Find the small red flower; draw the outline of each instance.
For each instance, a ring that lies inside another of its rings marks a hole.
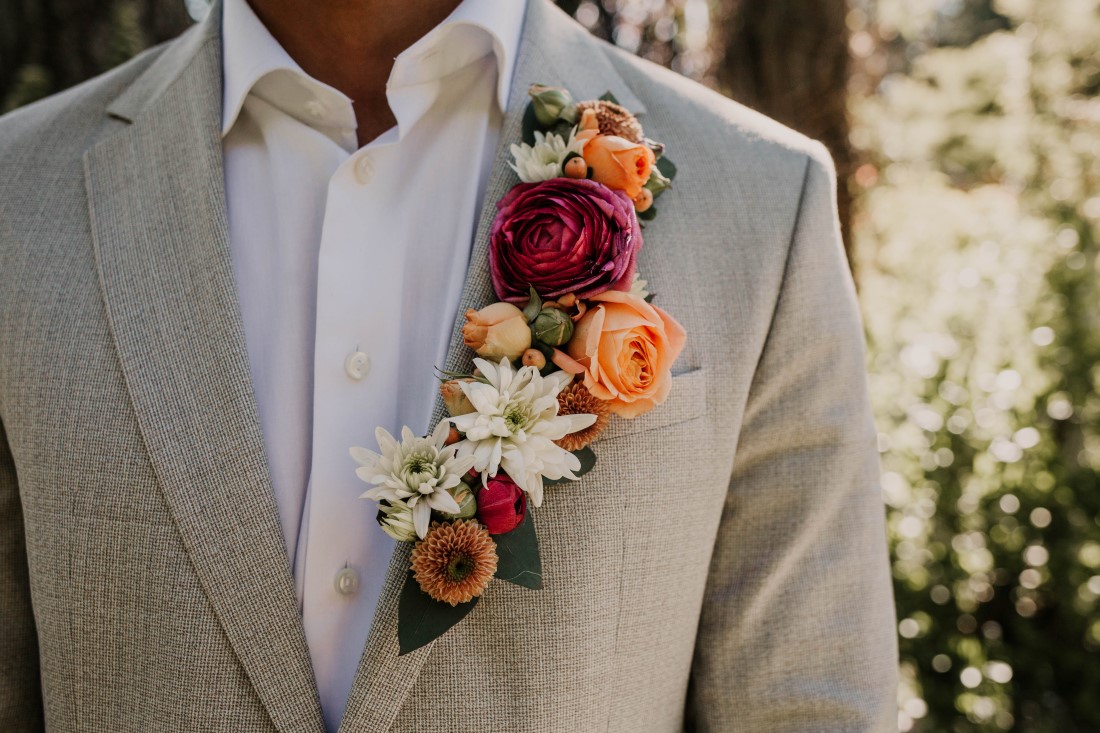
[[[488,530],[490,534],[503,534],[514,530],[523,522],[526,512],[526,495],[507,475],[502,472],[488,480],[486,484],[477,494],[477,518]]]

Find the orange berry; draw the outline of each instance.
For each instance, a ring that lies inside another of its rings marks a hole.
[[[649,209],[653,204],[654,198],[653,194],[650,190],[643,188],[633,200],[636,212],[641,213]]]
[[[583,157],[578,156],[572,158],[565,164],[564,171],[567,177],[575,179],[581,179],[586,178],[588,169],[587,164]]]

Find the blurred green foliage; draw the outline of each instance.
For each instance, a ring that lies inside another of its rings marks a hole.
[[[970,36],[950,19],[968,12],[964,2],[879,0],[862,4],[861,17],[884,57],[869,65],[882,73],[868,93],[853,98],[853,138],[867,161],[853,175],[860,202],[854,233],[870,351],[871,386],[879,424],[902,658],[899,723],[904,731],[1100,731],[1100,425],[1100,270],[1100,0],[996,0],[981,4]]]

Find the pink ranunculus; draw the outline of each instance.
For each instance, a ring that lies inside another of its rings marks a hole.
[[[490,232],[489,265],[495,293],[502,300],[518,304],[526,300],[531,286],[546,300],[572,293],[583,299],[610,290],[629,291],[635,272],[637,254],[642,245],[642,237],[631,200],[623,193],[588,179],[557,178],[539,182],[518,184],[497,204],[498,212]]]
[[[503,534],[514,530],[523,522],[526,511],[526,495],[508,475],[502,472],[489,479],[485,485],[477,494],[477,518],[486,527],[490,534]]]

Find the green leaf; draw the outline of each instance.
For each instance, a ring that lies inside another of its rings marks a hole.
[[[542,308],[542,300],[533,286],[529,286],[530,298],[528,305],[524,308],[522,312],[528,323],[531,323],[538,315]]]
[[[528,102],[522,120],[522,141],[529,145],[534,145],[535,142],[534,131],[541,131],[541,127],[536,116],[533,104]]]
[[[581,477],[590,471],[594,466],[597,459],[596,455],[588,446],[572,453],[580,460],[581,466],[579,470],[574,472],[577,477]],[[544,485],[557,485],[571,483],[573,480],[566,478],[552,480],[544,480]]]
[[[399,601],[398,635],[399,639],[399,655],[406,654],[430,643],[439,637],[464,618],[476,605],[478,598],[456,606],[434,600],[421,589],[410,567]]]
[[[531,514],[529,510],[520,526],[510,532],[492,536],[497,546],[498,562],[495,577],[521,586],[537,590],[542,587],[542,568],[537,538]]]
[[[657,212],[657,208],[651,205],[649,209],[648,209],[643,212],[637,213],[637,215],[640,221],[644,222],[653,220],[656,216]]]
[[[615,104],[619,104],[617,99],[610,90],[599,97],[599,100],[611,102]]]
[[[677,169],[674,163],[665,156],[663,156],[656,161],[656,167],[664,176],[670,180],[674,179],[677,173]]]
[[[564,140],[568,140],[570,132],[574,129],[575,124],[565,120],[559,120],[551,129],[550,131],[559,136]]]

